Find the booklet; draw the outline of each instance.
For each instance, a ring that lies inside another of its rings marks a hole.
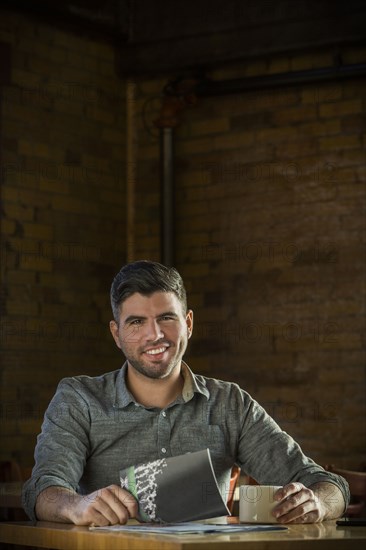
[[[187,534],[200,534],[225,533],[230,534],[246,532],[261,531],[278,531],[287,530],[288,527],[276,525],[262,525],[258,524],[254,525],[232,524],[221,524],[217,525],[201,523],[187,522],[188,523],[168,524],[164,524],[158,525],[154,524],[132,525],[117,525],[101,527],[90,527],[89,530],[102,530],[124,532],[147,533],[152,533],[176,535]]]
[[[138,501],[139,507],[138,520],[144,522],[174,523],[205,519],[230,514],[226,504],[220,492],[212,463],[209,448],[201,451],[184,454],[179,456],[160,459],[143,464],[132,466],[120,471],[121,487],[129,491]]]

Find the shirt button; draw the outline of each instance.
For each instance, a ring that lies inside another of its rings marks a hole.
[[[166,452],[166,448],[163,447],[161,450],[163,454],[164,452],[164,455],[167,451]]]
[[[165,411],[163,411],[162,414],[163,417],[166,417],[167,415]]]

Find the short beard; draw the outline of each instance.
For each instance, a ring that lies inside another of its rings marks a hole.
[[[177,365],[169,366],[168,369],[169,370],[162,373],[158,365],[156,370],[153,370],[153,368],[146,368],[141,362],[129,359],[128,360],[129,364],[133,367],[135,371],[148,378],[153,379],[160,379],[165,378],[170,375],[176,366]]]

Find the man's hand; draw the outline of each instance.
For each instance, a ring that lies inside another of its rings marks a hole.
[[[130,518],[134,518],[137,513],[137,502],[129,492],[116,485],[111,485],[105,488],[100,489],[88,495],[82,496],[79,498],[77,503],[70,512],[70,518],[75,525],[87,525],[102,526],[118,524],[125,524]]]
[[[36,515],[38,520],[71,523],[78,525],[87,525],[104,526],[116,524],[124,524],[131,518],[136,517],[138,509],[137,502],[131,494],[117,485],[111,485],[101,489],[99,489],[88,495],[81,495],[62,487],[53,486],[46,489],[38,495],[36,506]]]
[[[341,516],[344,510],[344,499],[338,487],[333,484],[325,482],[318,483],[309,488],[298,482],[288,484],[275,493],[274,499],[280,503],[273,509],[273,514],[279,523],[311,523],[320,522],[326,519],[331,519]]]

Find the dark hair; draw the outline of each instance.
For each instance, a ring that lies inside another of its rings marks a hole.
[[[122,303],[134,293],[139,293],[145,296],[149,296],[155,292],[173,292],[182,304],[184,314],[187,310],[187,304],[186,291],[181,276],[175,268],[171,267],[167,267],[159,263],[145,260],[141,260],[124,265],[114,279],[111,288],[110,296],[112,309],[114,318],[117,323],[119,322],[119,308]]]

